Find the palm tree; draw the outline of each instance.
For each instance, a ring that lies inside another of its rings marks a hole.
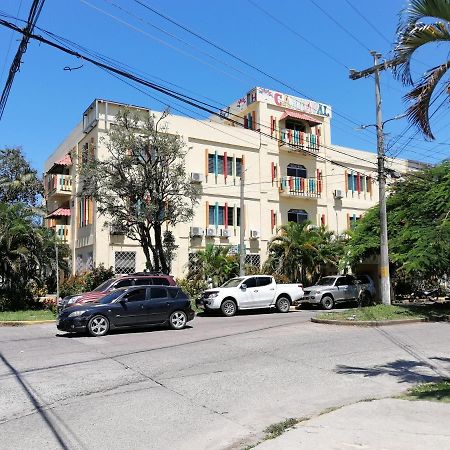
[[[290,281],[295,282],[301,281],[307,283],[308,276],[311,272],[316,257],[318,253],[317,244],[314,233],[310,226],[310,222],[306,221],[301,223],[289,222],[279,227],[278,231],[278,235],[271,239],[268,247],[269,255],[264,267],[264,272],[269,273],[286,276]]]
[[[394,70],[395,75],[400,78],[404,85],[412,85],[413,89],[405,96],[406,100],[413,102],[407,110],[408,117],[413,124],[417,125],[426,138],[434,139],[430,125],[429,108],[432,95],[441,80],[444,84],[443,91],[445,96],[446,92],[450,93],[450,85],[448,80],[444,81],[443,78],[450,66],[450,59],[429,70],[415,83],[412,78],[410,68],[412,59],[417,50],[428,44],[437,44],[450,41],[450,0],[411,0],[408,7],[402,11],[399,27],[397,31],[398,35],[394,55],[400,62]],[[434,23],[422,23],[422,19],[434,19]]]

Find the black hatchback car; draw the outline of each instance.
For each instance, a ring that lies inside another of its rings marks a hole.
[[[66,308],[59,315],[57,321],[57,328],[62,331],[73,332],[87,332],[93,336],[103,336],[111,329],[126,327],[154,325],[167,325],[171,328],[178,330],[184,328],[187,322],[193,320],[195,315],[188,297],[179,287],[159,286],[134,286],[136,287],[119,288],[92,303]]]

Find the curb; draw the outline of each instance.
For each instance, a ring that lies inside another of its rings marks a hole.
[[[314,318],[314,317],[310,319],[312,322],[322,324],[327,324],[349,326],[353,326],[372,327],[390,325],[407,324],[414,323],[427,322],[428,320],[424,318],[416,319],[403,319],[393,320],[371,321],[354,321],[342,320],[322,319]]]
[[[0,327],[3,326],[12,326],[10,327],[17,326],[23,326],[28,325],[43,324],[54,323],[57,321],[55,320],[38,320],[36,321],[0,321]]]

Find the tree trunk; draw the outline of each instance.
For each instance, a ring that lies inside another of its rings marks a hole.
[[[153,271],[153,266],[150,251],[153,246],[152,245],[150,231],[143,226],[141,224],[138,228],[138,232],[140,239],[139,241],[140,243],[146,259],[146,269]]]
[[[155,224],[154,227],[155,243],[156,251],[158,255],[158,259],[161,266],[161,269],[163,273],[168,274],[168,265],[166,259],[162,242],[162,229],[160,224]]]

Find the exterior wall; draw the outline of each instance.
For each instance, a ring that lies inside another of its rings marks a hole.
[[[236,251],[239,243],[239,227],[235,223],[228,225],[214,225],[209,222],[209,206],[240,207],[240,177],[233,173],[222,174],[210,173],[208,169],[208,154],[226,157],[235,163],[236,158],[243,158],[245,170],[245,241],[247,254],[259,254],[263,263],[266,256],[268,243],[276,232],[277,226],[287,222],[289,209],[305,210],[314,225],[324,224],[329,228],[342,234],[349,226],[349,218],[358,217],[378,202],[378,186],[375,181],[376,154],[331,145],[331,107],[256,87],[226,111],[223,118],[214,117],[209,120],[199,121],[179,116],[167,116],[168,131],[181,135],[187,147],[186,172],[199,174],[202,178],[203,194],[195,210],[195,215],[190,223],[178,224],[173,230],[178,248],[172,271],[176,277],[184,274],[189,254],[203,248],[209,243],[232,246]],[[145,259],[138,243],[123,236],[112,234],[93,205],[88,221],[81,226],[83,210],[80,206],[80,198],[74,197],[79,190],[77,171],[84,145],[98,158],[107,158],[106,134],[119,108],[126,105],[96,99],[83,115],[83,119],[45,163],[47,174],[55,169],[54,164],[70,152],[74,155],[70,172],[72,179],[72,194],[63,198],[53,195],[47,195],[47,207],[50,213],[64,203],[70,208],[70,232],[67,237],[72,250],[72,272],[102,263],[114,267],[116,252],[136,252],[136,271],[145,269]],[[307,133],[320,134],[320,144],[313,149],[284,143],[288,135],[282,133],[286,122],[281,118],[287,114],[301,113],[312,122],[305,123]],[[299,188],[301,180],[289,180],[286,170],[289,163],[302,165],[306,168],[311,190]],[[371,177],[369,192],[350,188],[346,179],[351,170]],[[401,172],[419,168],[421,164],[396,160],[390,164],[392,169]],[[214,230],[215,236],[191,237],[191,227]],[[227,117],[249,126],[245,119],[250,114],[253,129],[245,129],[226,121]],[[260,237],[251,239],[250,230],[256,231]],[[342,198],[336,198],[335,190],[342,191]],[[229,237],[221,237],[225,228],[229,233]],[[156,119],[161,113],[155,112]]]

